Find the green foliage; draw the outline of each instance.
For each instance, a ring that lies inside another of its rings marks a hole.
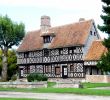
[[[42,81],[47,81],[48,79],[49,78],[45,75],[42,75]]]
[[[108,39],[104,39],[103,44],[108,50],[109,52],[110,50],[110,36]]]
[[[9,50],[8,53],[8,79],[9,79],[14,75],[17,73],[18,69],[17,63],[17,59],[16,52],[13,50]]]
[[[10,74],[8,73],[7,72],[7,63],[10,63],[8,62],[7,61],[7,57],[9,48],[12,48],[12,46],[17,45],[18,45],[23,38],[25,34],[25,30],[24,29],[25,27],[23,23],[19,23],[19,24],[15,22],[12,21],[7,15],[3,16],[0,15],[0,47],[2,51],[3,55],[2,56],[2,76],[1,74],[2,78],[2,81],[7,81],[8,77],[7,79],[7,74]],[[10,66],[11,70],[15,65],[14,66],[11,62],[11,68]],[[10,70],[9,67],[8,69]]]
[[[2,51],[0,49],[0,74],[1,76],[2,66]]]
[[[107,89],[92,89],[82,88],[84,89],[76,88],[29,88],[31,89],[25,88],[6,88],[0,87],[0,91],[12,91],[16,92],[14,91],[19,92],[25,92],[40,93],[67,93],[78,94],[82,95],[80,94],[85,95],[99,95],[102,96],[100,95],[105,96],[110,96],[110,90],[109,89],[105,90]]]
[[[39,81],[47,81],[48,80],[47,76],[44,75],[39,73],[30,73],[27,77],[28,82]]]
[[[110,5],[110,0],[103,0],[101,1],[108,5]]]
[[[25,33],[24,28],[25,27],[23,23],[18,24],[15,22],[13,22],[7,15],[5,16],[0,16],[0,46],[1,48],[5,47],[10,48],[14,45],[18,45],[20,41],[21,41],[24,36]]]
[[[35,74],[29,74],[27,77],[28,82],[33,82],[35,77]]]
[[[8,98],[4,97],[5,98],[1,97],[3,98],[0,97],[0,100],[44,100],[42,99],[37,99],[25,98],[10,98],[6,97]]]
[[[12,82],[13,81],[17,80],[17,75],[13,75],[11,78]]]
[[[48,88],[53,87],[56,85],[56,82],[47,82],[47,86]]]
[[[106,13],[103,15],[101,15],[101,17],[104,23],[103,24],[105,25],[101,26],[99,25],[98,27],[101,31],[106,33],[110,35],[110,0],[103,0],[101,1],[107,5],[103,5],[103,9],[102,7],[103,11],[102,9],[103,13]]]
[[[16,52],[13,50],[8,50],[8,80],[10,80],[12,76],[16,74],[18,70],[17,61]],[[0,49],[0,73],[1,75],[2,67],[2,51]]]
[[[103,32],[107,33],[109,37],[106,39],[104,39],[103,45],[107,48],[108,52],[106,54],[102,55],[101,59],[100,60],[97,65],[98,67],[99,68],[103,71],[107,72],[110,71],[110,0],[102,0],[102,1],[104,4],[102,8],[103,10],[102,9],[103,13],[106,13],[103,15],[101,15],[101,17],[103,21],[103,25],[102,26],[98,25],[98,28]]]
[[[99,69],[100,68],[102,71],[109,72],[110,72],[110,52],[108,52],[102,56],[100,61],[99,61],[97,65]]]

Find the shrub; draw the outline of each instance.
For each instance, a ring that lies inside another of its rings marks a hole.
[[[40,73],[32,73],[28,75],[27,78],[28,82],[39,81],[47,81],[48,79],[48,77]]]
[[[45,74],[42,78],[42,81],[47,81],[48,79],[48,78]]]
[[[42,81],[43,75],[44,74],[38,74],[38,77],[35,79],[38,81]]]
[[[34,74],[29,74],[27,77],[28,82],[33,82],[34,80]]]
[[[12,82],[13,81],[17,80],[17,75],[13,75],[11,78]]]

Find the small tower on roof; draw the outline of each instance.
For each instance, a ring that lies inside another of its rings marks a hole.
[[[51,27],[50,18],[49,16],[43,15],[45,16],[41,16],[41,25],[40,25],[42,33],[43,32],[47,32],[50,27]]]

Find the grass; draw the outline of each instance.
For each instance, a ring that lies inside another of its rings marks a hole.
[[[110,90],[106,90],[94,89],[90,89],[88,88],[101,87],[105,87],[110,86],[110,83],[82,83],[84,86],[84,88],[53,88],[53,86],[57,83],[53,82],[48,82],[48,88],[2,88],[1,86],[0,91],[9,91],[22,92],[26,92],[41,93],[72,93],[76,94],[89,95],[97,95],[110,96]]]
[[[110,87],[110,83],[82,83],[85,89],[86,88],[90,88],[103,87]]]
[[[50,87],[52,87],[56,85],[56,82],[47,82],[48,86],[47,84],[48,89]]]
[[[84,88],[85,89],[75,88],[33,88],[27,89],[13,88],[0,88],[0,91],[11,91],[22,92],[26,92],[41,93],[72,93],[76,94],[91,95],[97,95],[110,96],[110,90],[102,90],[94,89],[96,90],[92,89],[88,89]]]
[[[0,98],[0,100],[41,100],[39,99],[33,99],[27,98],[29,99],[25,98]]]

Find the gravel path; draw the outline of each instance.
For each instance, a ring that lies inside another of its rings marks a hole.
[[[37,100],[37,98],[41,99],[54,100],[110,100],[110,96],[86,96],[82,95],[70,94],[65,94],[51,93],[32,93],[18,92],[0,92],[0,97],[5,97],[20,98],[36,98]]]

